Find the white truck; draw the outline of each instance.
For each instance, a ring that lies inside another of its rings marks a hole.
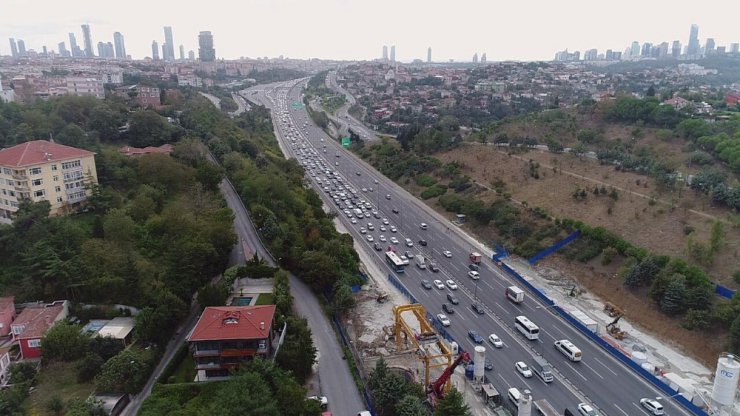
[[[417,267],[420,269],[426,269],[427,265],[426,267],[425,259],[423,255],[416,255],[415,258]]]
[[[516,286],[510,286],[506,288],[506,297],[511,301],[518,304],[524,302],[524,291]]]
[[[543,357],[538,355],[533,357],[533,363],[531,367],[534,373],[538,375],[545,383],[549,383],[553,381],[552,367]]]

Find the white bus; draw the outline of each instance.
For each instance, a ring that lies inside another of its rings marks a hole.
[[[538,339],[539,335],[539,328],[524,315],[515,317],[515,326],[517,330],[530,340],[534,340]]]
[[[397,273],[404,273],[405,265],[406,265],[400,257],[394,252],[389,250],[385,252],[386,260],[390,267]]]

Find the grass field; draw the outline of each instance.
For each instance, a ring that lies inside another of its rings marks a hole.
[[[26,414],[37,415],[47,415],[51,416],[55,414],[47,409],[47,405],[54,396],[59,397],[66,404],[69,400],[77,398],[85,401],[94,390],[92,383],[85,383],[81,384],[77,383],[76,374],[75,363],[66,363],[56,362],[44,366],[39,375],[39,381],[36,389],[29,397],[26,401]]]
[[[264,293],[260,294],[255,304],[256,305],[270,305],[274,304],[274,295],[271,293]]]

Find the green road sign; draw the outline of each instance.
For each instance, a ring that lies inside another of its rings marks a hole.
[[[290,106],[295,110],[302,109],[305,107],[303,103],[299,102],[295,102]]]
[[[342,146],[346,148],[347,148],[350,146],[351,138],[349,137],[343,137],[342,140]]]

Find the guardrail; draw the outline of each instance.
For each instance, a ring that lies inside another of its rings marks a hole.
[[[525,286],[550,308],[556,312],[583,334],[591,339],[614,357],[631,368],[641,376],[660,390],[667,394],[675,400],[687,410],[698,416],[709,416],[705,411],[692,403],[678,392],[643,368],[629,357],[625,355],[619,350],[611,345],[597,334],[593,332],[569,313],[559,306],[517,272],[505,263],[501,262],[494,263]]]

